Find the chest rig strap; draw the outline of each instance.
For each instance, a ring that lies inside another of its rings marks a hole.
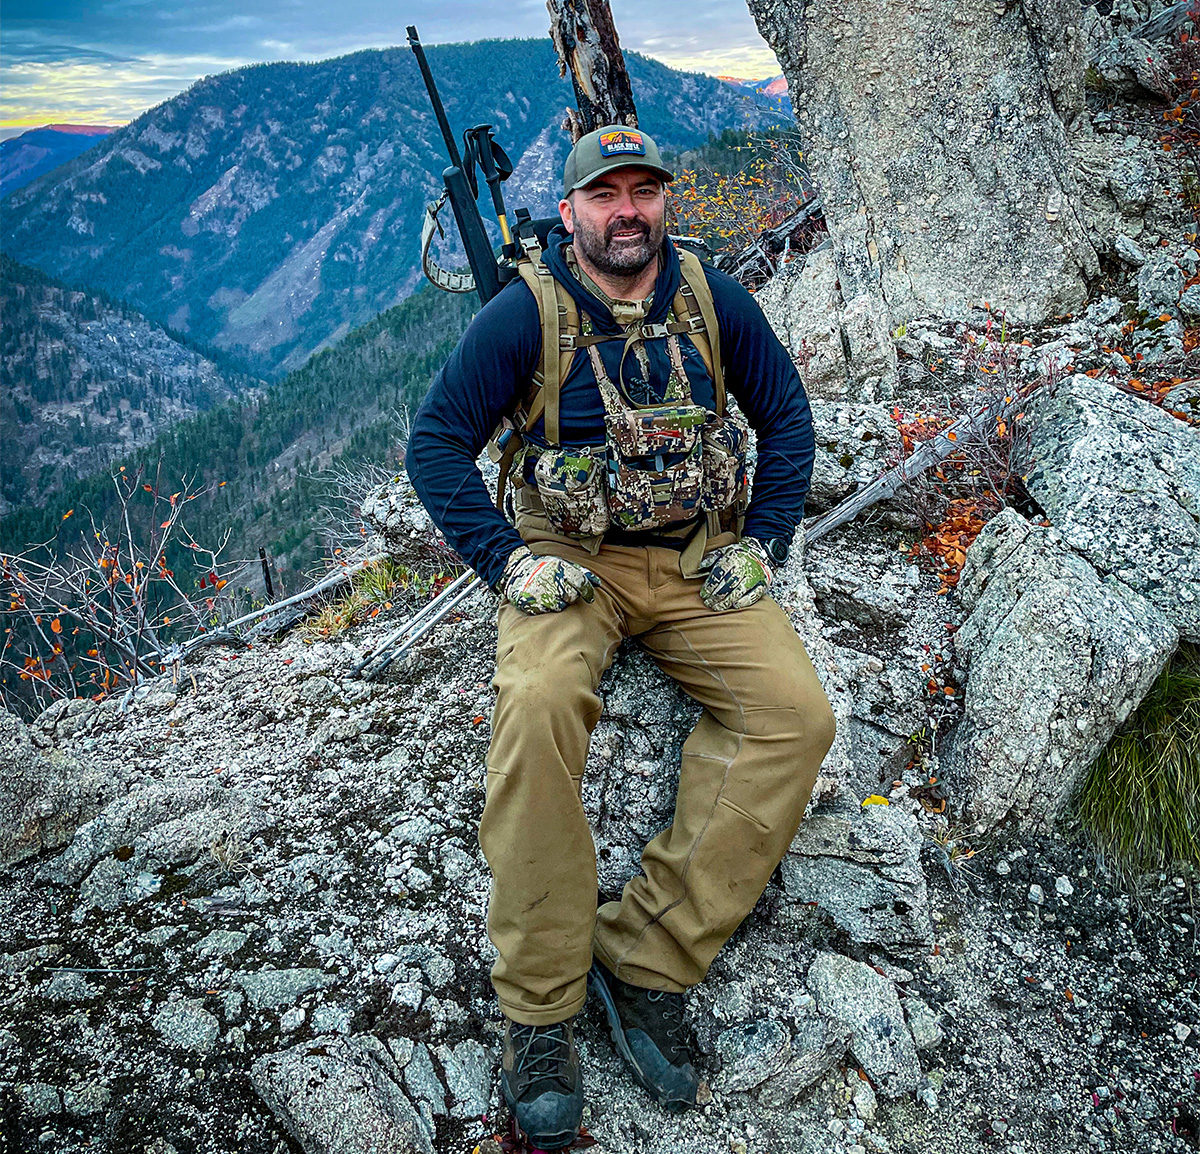
[[[718,324],[711,292],[700,261],[694,254],[677,248],[682,280],[672,302],[673,322],[642,324],[625,334],[581,334],[580,313],[572,295],[559,284],[541,258],[541,250],[533,236],[521,237],[522,256],[516,269],[536,300],[542,328],[541,356],[528,393],[504,429],[498,429],[488,446],[489,456],[500,465],[496,502],[502,509],[509,472],[522,443],[521,433],[542,418],[545,442],[552,446],[560,445],[560,394],[577,349],[589,349],[608,340],[625,341],[622,360],[637,339],[671,338],[668,346],[676,372],[682,371],[682,359],[676,362],[679,335],[689,336],[703,360],[714,385],[715,412],[724,417],[726,404]]]

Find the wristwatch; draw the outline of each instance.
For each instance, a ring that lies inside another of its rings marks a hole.
[[[781,538],[759,540],[770,558],[776,565],[781,566],[786,563],[790,550],[790,542]]]

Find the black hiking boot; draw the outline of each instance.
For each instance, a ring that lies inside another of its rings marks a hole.
[[[660,1105],[669,1110],[679,1112],[694,1106],[699,1082],[683,1038],[683,995],[635,987],[618,979],[599,962],[594,961],[588,977],[590,987],[603,1004],[616,1048],[631,1068],[636,1079]]]
[[[578,1135],[583,1105],[583,1086],[571,1023],[567,1021],[547,1026],[531,1026],[510,1021],[505,1035],[501,1080],[507,1106],[533,1146],[547,1150],[558,1150],[571,1144]]]

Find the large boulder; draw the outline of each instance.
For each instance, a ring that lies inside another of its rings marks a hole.
[[[80,824],[89,820],[114,796],[120,784],[115,776],[55,750],[44,752],[33,746],[28,729],[18,717],[0,710],[0,825],[0,869],[5,869],[45,849],[58,848],[68,842]]]
[[[1075,793],[1084,773],[1121,723],[1131,714],[1178,645],[1178,630],[1153,603],[1112,576],[1104,577],[1068,546],[1057,529],[1033,525],[1008,508],[987,524],[968,551],[957,591],[969,615],[954,637],[958,659],[968,671],[963,718],[941,749],[942,766],[951,783],[951,793],[966,820],[990,828],[1009,818],[1025,828],[1046,830]]]
[[[1073,0],[1041,0],[1037,4],[997,5],[991,0],[944,1],[919,10],[901,0],[852,5],[794,0],[750,0],[750,9],[787,78],[800,134],[831,232],[838,290],[849,306],[863,296],[885,301],[894,325],[927,311],[955,315],[986,300],[1013,319],[1036,321],[1074,309],[1087,299],[1087,278],[1097,270],[1097,258],[1073,204],[1079,192],[1070,160],[1070,140],[1085,119],[1084,80],[1086,56],[1080,31],[1081,7]]]
[[[1031,406],[1033,466],[1025,482],[1067,544],[1090,562],[1101,574],[1112,575],[1153,603],[1189,640],[1200,641],[1200,434],[1182,420],[1112,385],[1080,374],[1066,379],[1052,392],[1039,393]]]

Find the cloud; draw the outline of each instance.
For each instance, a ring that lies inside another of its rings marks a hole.
[[[253,63],[253,59],[201,55],[177,56],[154,54],[139,58],[78,62],[66,66],[34,60],[4,61],[0,68],[0,124],[33,126],[54,122],[120,124],[137,117],[147,109],[178,94],[202,76]]]
[[[256,16],[234,15],[210,23],[186,26],[180,31],[193,33],[216,34],[237,30],[256,28],[263,24],[263,20]]]
[[[132,57],[78,44],[56,43],[32,40],[23,44],[18,40],[14,46],[12,39],[6,38],[2,57],[8,61],[63,65],[99,62],[109,63],[130,61]]]
[[[646,53],[675,69],[718,75],[731,75],[745,78],[762,79],[779,75],[782,70],[770,49],[765,46],[744,45],[715,48],[703,48],[659,50],[648,49]]]

